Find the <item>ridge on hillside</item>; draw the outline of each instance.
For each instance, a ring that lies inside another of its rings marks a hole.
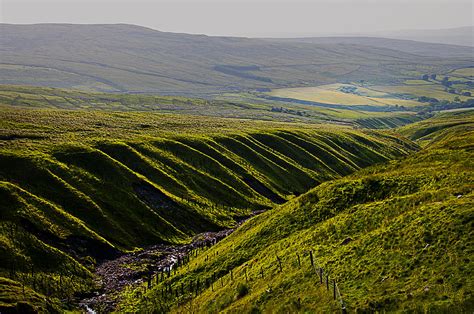
[[[417,144],[393,134],[325,125],[290,124],[138,112],[114,112],[29,109],[7,109],[0,111],[2,128],[0,140],[0,198],[7,202],[1,202],[0,271],[0,288],[7,293],[0,306],[0,311],[15,308],[21,298],[17,287],[26,287],[32,306],[43,311],[51,307],[59,310],[60,300],[70,300],[75,294],[86,293],[94,288],[92,271],[99,262],[154,244],[176,244],[188,242],[198,233],[231,227],[254,211],[271,208],[327,180],[349,174],[358,169],[406,155],[418,149]],[[47,295],[51,303],[45,304],[37,301],[37,296]]]
[[[405,158],[366,168],[342,178],[326,182],[279,207],[251,219],[229,236],[191,260],[173,276],[158,283],[141,297],[136,294],[142,287],[126,292],[120,309],[126,311],[130,309],[153,310],[164,309],[176,312],[191,308],[197,312],[319,312],[340,310],[339,298],[333,301],[332,290],[327,293],[325,284],[321,285],[319,275],[311,265],[313,261],[336,281],[346,309],[350,311],[401,311],[432,312],[455,311],[460,313],[469,312],[474,304],[473,287],[473,267],[474,163],[474,113],[469,111],[444,114],[410,126],[402,132],[414,134],[428,126],[437,127],[430,132],[431,139],[422,150]],[[203,283],[198,293],[169,295],[162,289],[195,286],[197,281]],[[448,118],[464,122],[446,125]]]

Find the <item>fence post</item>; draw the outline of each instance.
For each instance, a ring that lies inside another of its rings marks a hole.
[[[320,284],[324,283],[323,282],[323,270],[320,266],[319,270],[320,276]]]
[[[300,256],[297,252],[297,257],[298,265],[301,269],[301,265]]]
[[[335,301],[336,299],[336,282],[337,281],[333,280],[333,297]]]
[[[281,261],[278,255],[277,256],[277,260],[279,264],[280,272],[282,272],[282,266]]]
[[[310,257],[311,267],[314,268],[314,263],[312,250],[310,250],[309,253],[310,253]]]
[[[328,291],[329,289],[329,278],[327,273],[326,275],[326,285]]]
[[[263,267],[261,267],[261,277],[263,280],[264,276]]]

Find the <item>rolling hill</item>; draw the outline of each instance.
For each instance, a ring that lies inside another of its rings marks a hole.
[[[386,32],[379,32],[373,35],[384,37],[419,41],[423,42],[440,43],[454,45],[459,45],[463,46],[474,47],[474,26],[466,26],[462,27],[450,28],[445,29],[405,30]]]
[[[309,312],[335,312],[341,310],[341,306],[350,312],[470,312],[474,303],[473,290],[473,184],[474,180],[473,149],[474,114],[472,110],[445,114],[403,128],[401,132],[415,139],[423,139],[425,148],[404,158],[363,169],[343,178],[326,182],[284,204],[251,219],[229,236],[212,247],[201,252],[172,276],[163,280],[144,293],[142,287],[127,292],[119,310],[160,311],[182,312],[187,311],[212,313]]]
[[[186,243],[197,233],[230,227],[256,210],[268,209],[308,190],[324,181],[351,173],[363,167],[404,156],[418,149],[417,145],[394,134],[353,129],[341,126],[298,124],[137,112],[110,112],[56,109],[33,109],[2,107],[0,111],[0,196],[1,224],[0,247],[0,311],[23,311],[22,306],[42,311],[58,311],[63,306],[73,306],[72,298],[79,293],[85,293],[94,288],[92,272],[98,262],[157,243]]]
[[[368,80],[386,83],[415,78],[427,71],[438,73],[460,67],[472,65],[472,52],[469,48],[396,41],[385,48],[383,43],[368,44],[366,39],[356,42],[289,42],[255,39],[166,33],[138,26],[121,24],[111,25],[83,25],[61,24],[16,25],[0,24],[1,57],[0,62],[0,84],[20,84],[112,92],[172,94],[176,95],[211,96],[219,93],[296,86],[309,86],[355,80]]]
[[[81,110],[94,111],[148,112],[180,114],[199,116],[204,116],[287,122],[324,123],[329,123],[337,125],[371,128],[387,128],[399,126],[420,120],[424,115],[419,115],[414,111],[409,112],[400,110],[391,112],[385,111],[376,112],[364,111],[357,108],[338,108],[334,109],[305,104],[266,102],[261,98],[246,99],[240,95],[234,100],[219,99],[210,100],[173,96],[102,93],[96,93],[65,89],[11,85],[0,85],[0,106],[4,106],[20,108]]]

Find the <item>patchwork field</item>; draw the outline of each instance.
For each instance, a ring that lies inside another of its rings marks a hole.
[[[467,68],[463,68],[457,69],[449,73],[450,75],[454,76],[458,76],[467,78],[472,79],[474,78],[474,67],[469,67]]]
[[[224,95],[214,100],[190,98],[175,96],[145,95],[133,95],[87,92],[74,90],[14,85],[0,85],[0,104],[18,108],[33,108],[79,110],[92,111],[148,112],[191,115],[195,116],[218,117],[285,122],[330,123],[340,125],[349,125],[370,128],[383,128],[400,126],[421,119],[413,112],[373,112],[340,108],[329,108],[300,104],[289,104],[281,102],[268,101],[251,94],[236,94]]]
[[[452,102],[464,102],[474,100],[474,82],[472,78],[473,68],[462,68],[440,75],[432,75],[424,74],[425,79],[413,79],[405,80],[402,84],[380,85],[367,82],[363,84],[356,83],[346,84],[333,84],[309,87],[275,89],[266,94],[274,97],[278,97],[284,99],[294,99],[314,102],[317,105],[334,105],[349,106],[353,108],[360,106],[366,110],[371,107],[376,107],[371,110],[376,110],[377,107],[397,108],[401,107],[410,110],[414,108],[419,109],[428,105],[423,99],[430,98],[438,103],[443,101]]]
[[[400,99],[390,95],[390,91],[377,88],[368,88],[350,84],[330,84],[314,87],[288,88],[272,90],[269,94],[276,97],[289,98],[312,101],[318,103],[338,105],[361,106],[395,106],[395,105],[408,107],[419,106],[423,106],[423,104],[415,100]]]
[[[463,101],[469,100],[474,98],[461,95],[453,94],[445,91],[445,87],[440,84],[433,83],[427,82],[414,84],[411,80],[407,85],[387,86],[371,86],[370,88],[376,91],[388,93],[399,94],[406,94],[411,95],[415,97],[422,97],[422,96],[434,98],[441,100],[454,101],[456,97]]]

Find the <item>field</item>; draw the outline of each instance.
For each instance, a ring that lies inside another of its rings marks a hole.
[[[461,102],[472,101],[474,92],[473,81],[471,76],[472,72],[472,68],[463,68],[454,70],[442,75],[436,75],[435,79],[430,77],[426,79],[412,79],[406,80],[401,84],[379,85],[373,82],[342,84],[333,84],[309,87],[275,89],[266,93],[276,99],[280,98],[289,100],[293,99],[314,102],[315,106],[339,105],[343,108],[356,109],[358,107],[366,111],[371,111],[378,110],[377,108],[383,107],[392,109],[401,107],[407,110],[420,110],[430,104],[422,98],[428,98],[435,99],[436,102]]]
[[[457,69],[449,73],[449,74],[453,76],[462,77],[470,79],[473,79],[474,77],[474,67],[468,67],[470,68],[465,68]]]
[[[369,128],[383,128],[399,126],[416,121],[420,119],[414,112],[373,112],[340,108],[328,108],[298,104],[291,104],[283,102],[266,101],[251,94],[244,94],[222,95],[219,99],[211,100],[171,96],[114,94],[106,93],[94,93],[74,90],[12,85],[0,85],[0,104],[20,108],[40,108],[95,111],[148,112],[153,112],[199,116],[288,122],[324,123],[359,126]]]
[[[417,97],[422,97],[422,96],[435,98],[441,100],[454,101],[456,97],[463,101],[468,100],[473,98],[460,95],[453,94],[446,92],[444,87],[439,84],[428,83],[422,84],[412,84],[411,81],[408,85],[386,86],[372,86],[371,89],[378,91],[389,93],[404,94],[408,94]]]
[[[419,106],[423,106],[423,104],[415,100],[400,99],[392,96],[380,88],[367,88],[352,84],[331,84],[314,87],[290,88],[271,90],[270,95],[272,96],[312,101],[318,103],[338,105],[357,106],[395,106],[395,105],[407,107]],[[350,89],[355,91],[349,92],[345,92],[344,89]]]
[[[144,311],[162,310],[174,312],[189,311],[214,313],[221,312],[340,312],[341,304],[350,312],[392,311],[397,312],[468,312],[474,304],[472,274],[472,247],[474,203],[473,188],[474,177],[473,152],[474,113],[467,111],[446,114],[403,128],[400,132],[414,139],[423,139],[425,149],[404,158],[361,170],[341,179],[326,182],[304,194],[272,210],[251,219],[235,232],[212,247],[201,252],[173,275],[142,294],[142,286],[127,292],[120,308],[125,311],[137,308]],[[199,291],[181,294],[179,286],[189,287],[190,283],[202,282]],[[163,287],[170,287],[180,293],[170,295]],[[338,286],[333,300],[333,282]],[[329,276],[329,292],[326,288],[326,276]],[[324,271],[320,279],[320,267]]]

